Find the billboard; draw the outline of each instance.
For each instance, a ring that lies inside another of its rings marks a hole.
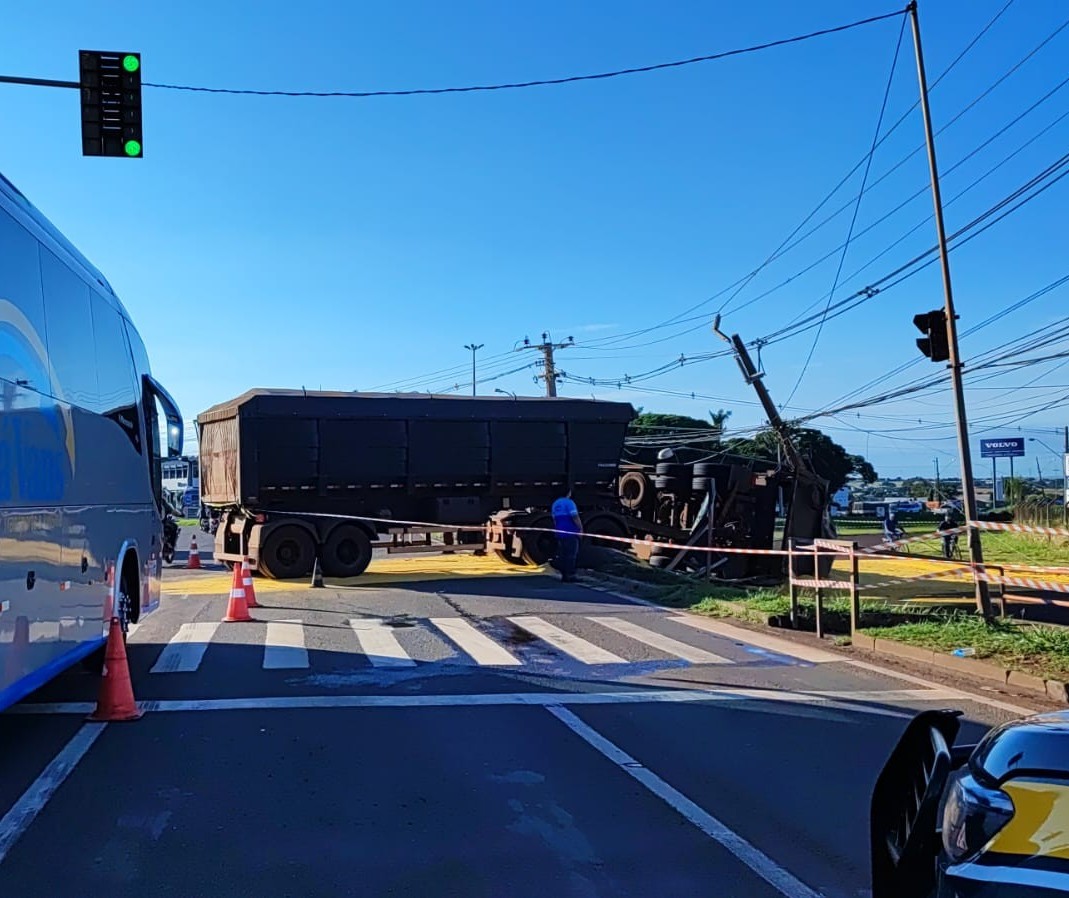
[[[997,439],[984,439],[980,440],[981,456],[987,458],[1021,457],[1025,456],[1025,437],[1012,437]]]

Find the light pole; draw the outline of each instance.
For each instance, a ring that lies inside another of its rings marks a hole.
[[[465,344],[464,348],[471,351],[472,355],[472,397],[476,396],[476,352],[483,347],[484,344],[472,344]]]
[[[501,388],[495,388],[494,392],[510,396],[513,400],[517,399],[517,394],[514,392],[505,390]]]

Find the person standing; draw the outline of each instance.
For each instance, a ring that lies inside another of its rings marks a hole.
[[[577,561],[582,525],[578,509],[572,498],[572,491],[570,488],[566,494],[553,503],[551,510],[554,522],[554,528],[557,532],[557,546],[556,567],[560,571],[562,583],[575,582]]]
[[[956,524],[952,513],[949,509],[945,511],[944,516],[938,525],[938,531],[943,532],[942,541],[944,558],[949,559],[953,558],[957,545],[957,532],[945,532],[956,530]]]

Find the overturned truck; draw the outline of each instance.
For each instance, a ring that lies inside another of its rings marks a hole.
[[[216,559],[232,564],[248,556],[251,566],[271,578],[307,577],[317,559],[327,577],[356,576],[365,570],[376,547],[390,552],[490,550],[512,564],[545,564],[556,546],[548,507],[569,488],[582,514],[586,532],[608,546],[628,547],[604,537],[629,538],[702,547],[772,548],[779,497],[786,495],[787,534],[800,538],[817,536],[825,497],[808,490],[801,497],[791,474],[753,459],[723,458],[714,463],[621,464],[624,439],[634,412],[630,404],[588,400],[255,390],[203,412],[198,418],[202,502],[220,516],[214,546]],[[658,549],[655,544],[651,563],[683,569],[709,568],[722,578],[777,577],[783,568],[776,557]]]

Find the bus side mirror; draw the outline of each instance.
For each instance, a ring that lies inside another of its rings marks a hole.
[[[184,436],[183,423],[181,413],[175,401],[165,389],[150,375],[145,375],[144,379],[147,389],[158,401],[164,412],[166,431],[166,443],[169,457],[177,457],[182,455]]]
[[[959,719],[961,712],[952,710],[923,711],[910,722],[883,769],[874,787],[870,815],[872,898],[926,898],[936,887],[937,861],[940,844],[937,828],[937,815],[940,801],[950,773],[954,766],[951,749],[960,727]]]

